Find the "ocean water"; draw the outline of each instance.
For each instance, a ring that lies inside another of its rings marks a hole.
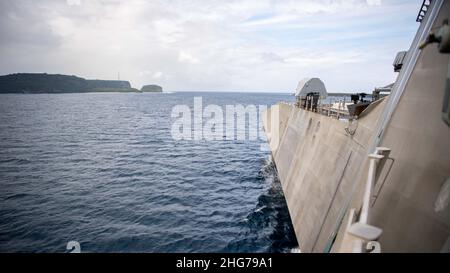
[[[275,168],[269,159],[270,153],[261,149],[261,141],[225,140],[208,141],[174,140],[170,133],[173,120],[171,113],[172,107],[179,104],[193,106],[194,96],[202,96],[204,105],[213,104],[271,105],[279,101],[293,100],[290,95],[275,94],[214,93],[179,93],[166,94],[108,93],[74,94],[0,94],[0,252],[67,252],[66,246],[69,241],[80,242],[82,252],[284,252],[298,245]]]

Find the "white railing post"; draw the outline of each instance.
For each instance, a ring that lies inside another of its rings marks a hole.
[[[372,194],[372,191],[376,174],[378,162],[385,157],[376,153],[368,155],[370,159],[369,166],[368,176],[367,178],[365,190],[363,200],[363,205],[361,211],[360,218],[359,222],[366,224],[368,223],[369,210],[370,206],[370,202]]]
[[[348,233],[358,238],[353,242],[353,252],[365,252],[364,242],[368,243],[377,240],[382,233],[382,229],[376,227],[369,224],[370,209],[370,205],[372,197],[372,192],[374,188],[377,171],[377,167],[379,163],[385,156],[379,153],[385,153],[391,149],[382,147],[378,147],[375,149],[375,153],[369,154],[369,165],[368,174],[364,190],[363,201],[358,221],[352,224],[347,230]]]

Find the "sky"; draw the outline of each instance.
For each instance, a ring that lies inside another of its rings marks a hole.
[[[314,0],[160,0],[0,0],[0,75],[23,72],[77,75],[89,79],[118,79],[130,81],[133,87],[139,88],[146,84],[159,84],[167,91],[206,91],[293,92],[301,79],[307,77],[318,77],[323,80],[329,92],[370,92],[375,87],[386,85],[396,80],[392,65],[396,52],[408,49],[419,25],[415,20],[423,0]]]

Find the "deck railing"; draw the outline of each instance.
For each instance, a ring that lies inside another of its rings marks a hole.
[[[382,249],[376,240],[380,237],[383,229],[370,225],[370,212],[371,202],[373,195],[373,191],[379,169],[377,169],[381,162],[387,158],[390,152],[390,148],[381,147],[377,147],[374,153],[369,154],[369,165],[368,174],[365,187],[362,206],[359,214],[359,218],[356,222],[352,222],[355,215],[355,211],[353,208],[350,212],[349,224],[347,228],[347,232],[354,237],[353,242],[353,251],[358,253],[365,252],[370,249],[373,252],[378,252]]]
[[[424,0],[420,9],[418,15],[416,19],[416,22],[422,22],[422,21],[426,14],[431,3],[431,0]]]

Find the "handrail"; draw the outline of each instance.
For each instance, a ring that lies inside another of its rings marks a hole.
[[[373,154],[370,154],[369,157],[370,159],[368,175],[365,189],[363,201],[363,205],[361,211],[359,222],[365,224],[369,223],[368,222],[368,218],[370,206],[370,202],[372,194],[372,191],[376,174],[378,162],[382,159],[384,158],[384,156],[377,153]]]
[[[355,242],[354,252],[363,252],[363,242],[370,242],[376,240],[380,237],[382,233],[382,229],[376,227],[369,224],[370,208],[371,200],[377,174],[377,168],[381,160],[385,159],[385,156],[383,154],[390,151],[390,149],[383,147],[377,147],[374,153],[369,154],[369,167],[368,174],[364,191],[363,202],[359,216],[358,221],[349,226],[347,230],[348,233],[359,238]]]

